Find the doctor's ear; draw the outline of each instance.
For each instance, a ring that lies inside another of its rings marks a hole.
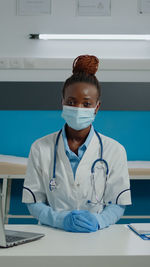
[[[101,105],[101,104],[100,100],[98,100],[95,111],[95,115],[96,115]]]
[[[64,98],[62,96],[61,101],[62,107],[64,104]]]

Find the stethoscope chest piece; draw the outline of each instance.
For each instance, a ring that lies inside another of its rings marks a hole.
[[[49,185],[49,189],[50,191],[54,191],[55,190],[57,185],[56,184],[55,178],[51,178],[53,179],[50,179]]]

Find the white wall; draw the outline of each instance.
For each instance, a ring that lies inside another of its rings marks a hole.
[[[28,40],[28,34],[33,33],[109,33],[138,33],[140,34],[149,33],[150,15],[140,15],[137,11],[137,0],[111,0],[111,16],[105,17],[79,17],[76,13],[76,0],[51,0],[51,14],[38,16],[16,16],[16,0],[0,0],[0,58],[14,58],[31,59],[44,58],[48,59],[55,58],[60,58],[64,59],[64,65],[68,57],[71,61],[67,67],[60,68],[57,61],[54,70],[53,66],[43,69],[38,68],[35,70],[30,67],[30,69],[25,68],[17,70],[17,69],[0,70],[0,80],[37,80],[54,81],[64,80],[67,76],[71,74],[71,63],[74,58],[81,54],[93,54],[99,57],[102,61],[98,75],[101,80],[106,81],[150,81],[150,42],[146,41],[85,41],[54,41]],[[110,65],[108,60],[112,60]]]

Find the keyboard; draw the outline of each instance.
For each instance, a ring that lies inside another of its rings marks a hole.
[[[14,242],[25,239],[24,237],[15,236],[7,235],[6,236],[6,242]]]

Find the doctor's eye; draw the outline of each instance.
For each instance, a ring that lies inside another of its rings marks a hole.
[[[92,104],[90,102],[86,102],[82,105],[84,105],[84,107],[90,107]]]
[[[71,100],[70,100],[65,103],[69,106],[71,106],[75,105],[75,102]]]

